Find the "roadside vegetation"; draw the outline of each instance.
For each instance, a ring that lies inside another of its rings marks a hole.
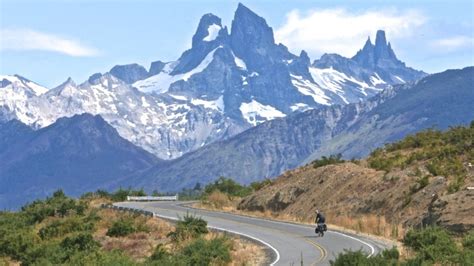
[[[402,242],[407,251],[405,258],[401,258],[399,251],[395,248],[390,249],[369,258],[363,251],[347,251],[338,255],[334,261],[331,261],[331,265],[335,266],[366,265],[388,265],[468,265],[474,265],[474,230],[471,231],[461,239],[452,237],[446,230],[437,227],[429,227],[422,229],[413,229],[407,232]]]
[[[174,225],[163,220],[132,213],[122,212],[98,206],[115,201],[121,201],[128,195],[143,195],[143,191],[121,189],[112,193],[101,191],[85,194],[79,199],[68,198],[60,189],[44,200],[38,200],[24,206],[17,212],[0,212],[0,265],[20,263],[24,265],[244,265],[248,262],[260,265],[264,259],[264,253],[261,247],[237,238],[231,238],[222,233],[208,232],[206,220],[190,215],[186,215]]]
[[[465,183],[467,174],[467,165],[474,165],[474,121],[467,127],[453,127],[448,130],[443,132],[438,130],[430,129],[405,137],[404,139],[394,143],[385,145],[385,147],[374,150],[367,159],[368,165],[372,168],[388,172],[397,169],[404,169],[417,164],[421,164],[421,168],[426,169],[426,175],[417,168],[418,181],[419,185],[415,186],[413,190],[420,189],[429,183],[429,178],[435,176],[445,176],[449,181],[448,193],[458,192]]]
[[[230,178],[220,177],[218,179],[204,187],[198,198],[199,202],[196,207],[221,210],[235,210],[242,198],[250,195],[255,192],[256,192],[265,187],[272,184],[272,180],[266,179],[257,182],[253,182],[249,185],[242,185]]]

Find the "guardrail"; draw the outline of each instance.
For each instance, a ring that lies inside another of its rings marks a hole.
[[[144,215],[146,216],[155,217],[155,213],[151,211],[147,211],[145,210],[127,207],[112,205],[114,204],[103,204],[102,203],[101,208],[105,208],[112,209],[125,212],[131,212]]]
[[[177,201],[178,199],[178,195],[174,195],[176,196],[127,196],[127,201]]]

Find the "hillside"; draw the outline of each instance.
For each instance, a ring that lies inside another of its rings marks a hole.
[[[77,196],[89,190],[95,190],[99,188],[110,188],[117,180],[133,173],[155,165],[160,161],[156,157],[119,136],[116,130],[104,121],[101,117],[88,114],[83,114],[67,118],[62,118],[52,125],[35,131],[15,120],[0,125],[0,159],[2,163],[0,169],[0,209],[18,208],[27,202],[46,196],[55,190],[61,188],[71,195]]]
[[[474,228],[472,216],[474,212],[474,191],[466,188],[474,184],[474,121],[469,127],[455,127],[443,132],[431,129],[407,137],[400,141],[375,150],[365,159],[360,161],[346,162],[335,157],[324,157],[300,168],[286,172],[269,185],[242,200],[237,208],[247,211],[271,212],[280,217],[292,217],[298,220],[313,221],[315,209],[320,209],[327,215],[329,223],[350,227],[362,231],[380,230],[379,234],[397,236],[400,224],[403,228],[417,227],[424,225],[438,225],[457,233],[464,233]]]
[[[0,212],[0,265],[71,265],[121,265],[125,266],[154,265],[243,265],[244,261],[256,265],[262,264],[265,259],[264,251],[260,246],[245,240],[230,237],[220,233],[210,232],[206,228],[207,222],[190,214],[174,224],[142,213],[119,211],[101,207],[108,206],[113,201],[123,201],[127,195],[143,195],[143,191],[119,190],[110,194],[103,191],[85,194],[78,200],[67,197],[62,190],[58,190],[51,196],[26,205],[18,212]]]
[[[370,151],[386,143],[398,140],[409,134],[431,127],[443,129],[453,126],[466,124],[474,119],[474,92],[473,87],[474,67],[468,67],[460,70],[451,70],[428,76],[415,84],[398,86],[387,90],[365,102],[340,106],[322,107],[271,121],[250,129],[227,140],[207,145],[196,151],[162,165],[152,168],[129,179],[124,185],[134,184],[145,187],[157,187],[163,190],[178,190],[182,187],[193,187],[197,182],[207,183],[221,176],[229,176],[242,183],[247,183],[267,177],[275,177],[283,172],[325,155],[342,153],[345,158],[366,156]]]

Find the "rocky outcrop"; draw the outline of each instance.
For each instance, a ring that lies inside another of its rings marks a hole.
[[[141,66],[137,64],[129,64],[127,65],[117,65],[113,67],[110,71],[111,74],[128,84],[131,84],[138,80],[146,79],[149,75],[148,71],[142,66]]]

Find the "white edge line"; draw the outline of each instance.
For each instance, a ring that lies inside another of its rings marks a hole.
[[[275,248],[271,245],[263,240],[247,234],[231,230],[213,226],[208,226],[206,227],[217,230],[228,232],[234,234],[241,235],[248,238],[252,239],[261,243],[272,249],[275,254],[276,254],[276,258],[270,265],[272,266],[276,264],[280,259],[280,254],[276,248]],[[172,220],[179,220],[178,218],[169,216],[163,215],[153,212],[153,216],[155,217],[159,217]]]
[[[370,244],[364,241],[354,237],[347,235],[346,234],[335,231],[329,231],[332,233],[338,234],[352,239],[360,242],[370,247],[371,251],[371,252],[372,253],[367,256],[370,257],[375,254],[375,248]]]
[[[228,213],[230,214],[244,217],[256,220],[262,220],[267,221],[273,223],[288,225],[290,225],[300,227],[304,227],[306,228],[311,227],[310,225],[293,223],[291,222],[279,221],[267,219],[263,219],[261,218],[244,215]],[[359,242],[367,246],[371,249],[371,253],[367,256],[369,257],[373,256],[375,253],[375,248],[370,244],[364,241],[359,239],[337,231],[331,230],[329,230],[329,232],[338,234],[348,238],[350,238]],[[188,208],[190,207],[186,207],[184,208]],[[190,208],[193,209],[195,208]]]

